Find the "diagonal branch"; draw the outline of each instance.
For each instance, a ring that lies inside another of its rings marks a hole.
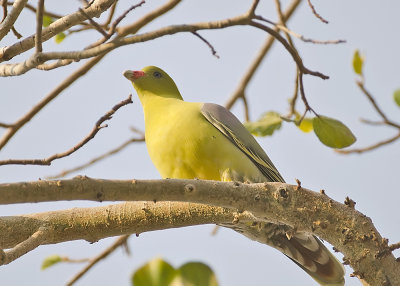
[[[93,128],[89,134],[77,144],[71,148],[61,153],[58,153],[44,159],[16,159],[0,160],[0,166],[3,165],[51,165],[52,161],[66,157],[77,151],[95,137],[98,132],[103,128],[107,127],[107,125],[101,125],[106,121],[111,119],[113,114],[120,108],[128,104],[132,103],[131,94],[129,97],[116,105],[109,111],[98,120]]]
[[[4,252],[5,251],[0,252],[0,265],[8,264],[29,252],[41,245],[42,245],[46,238],[49,233],[49,229],[43,226],[41,226],[37,231],[32,234],[26,239],[15,246],[11,250]]]
[[[137,142],[144,142],[144,137],[140,138],[132,138],[126,141],[119,146],[103,154],[92,159],[88,162],[80,165],[76,167],[69,169],[63,171],[58,174],[46,177],[46,179],[55,179],[62,178],[72,173],[85,169],[90,166],[121,151],[131,144]]]
[[[78,11],[76,12],[65,16],[55,21],[42,31],[42,43],[50,39],[59,33],[63,32],[73,26],[80,24],[85,21],[86,21],[86,17]],[[35,45],[35,35],[32,35],[10,46],[4,47],[0,50],[0,62],[7,61],[13,58],[13,57],[33,48]],[[109,8],[117,0],[97,0],[89,7],[84,10],[90,17],[98,16]],[[16,0],[14,4],[18,2],[27,2],[27,0]],[[0,31],[0,39],[2,38]]]
[[[13,9],[11,10],[0,24],[0,41],[5,37],[12,28],[15,22],[28,1],[29,0],[15,0],[13,4]],[[3,5],[5,1],[7,0],[3,0]]]
[[[90,259],[89,263],[70,280],[67,282],[66,286],[71,286],[90,270],[92,267],[102,260],[106,258],[114,251],[119,247],[127,243],[127,241],[130,235],[124,235],[117,238],[117,239],[113,244],[102,252],[97,256],[92,259]]]
[[[83,65],[75,71],[69,76],[65,79],[52,91],[44,98],[39,102],[29,111],[14,123],[9,125],[9,127],[0,139],[0,151],[18,131],[49,103],[55,98],[64,90],[68,87],[78,79],[84,75],[103,58],[106,54],[103,54],[92,59]]]
[[[272,45],[275,40],[275,38],[271,36],[268,36],[264,44],[250,65],[233,94],[232,95],[225,104],[226,109],[231,109],[234,104],[239,98],[243,98],[245,94],[246,89],[250,81],[254,75],[256,71],[267,54],[272,46]],[[301,1],[302,0],[294,0],[286,11],[284,16],[287,21],[292,15],[297,8]],[[275,27],[276,31],[279,30]]]

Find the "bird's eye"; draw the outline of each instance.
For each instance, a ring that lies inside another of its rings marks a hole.
[[[162,74],[160,72],[156,71],[153,73],[153,76],[156,78],[161,78],[162,76]]]

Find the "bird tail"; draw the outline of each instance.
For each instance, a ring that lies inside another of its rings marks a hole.
[[[272,246],[280,251],[293,261],[313,278],[317,282],[321,285],[328,286],[340,286],[344,285],[344,277],[345,271],[343,266],[318,238],[309,233],[301,232],[295,232],[290,226],[271,223],[255,223],[251,225],[246,223],[240,223],[234,224],[226,224],[222,226],[231,228],[255,241]]]

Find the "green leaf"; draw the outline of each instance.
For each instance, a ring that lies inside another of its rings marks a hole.
[[[41,270],[44,270],[51,266],[52,266],[62,261],[62,257],[58,255],[52,255],[47,257],[46,257],[42,263],[41,268]]]
[[[362,71],[363,65],[364,60],[362,56],[360,55],[359,50],[357,50],[354,52],[353,59],[353,68],[355,73],[361,75],[362,75]]]
[[[53,23],[53,18],[49,16],[45,15],[43,17],[43,24],[42,22],[43,27],[47,27],[51,24]]]
[[[197,262],[190,262],[181,266],[178,270],[182,278],[183,284],[185,286],[219,286],[215,275],[210,267],[203,263]]]
[[[314,131],[317,136],[322,143],[327,146],[334,148],[342,148],[347,147],[351,145],[356,141],[356,137],[353,134],[350,129],[341,122],[335,119],[323,116],[318,116],[313,119],[313,125]]]
[[[65,33],[61,32],[62,33],[58,33],[55,37],[55,41],[58,45],[59,44],[65,39],[66,35]]]
[[[244,125],[253,135],[258,136],[267,136],[272,135],[274,131],[280,129],[282,122],[282,120],[279,113],[271,111],[270,111],[266,113],[258,120],[253,122],[245,122]]]
[[[169,286],[174,279],[177,274],[177,270],[174,269],[171,265],[160,258],[155,258],[137,270],[132,277],[132,286]]]
[[[394,100],[399,107],[400,107],[400,89],[396,89],[398,90],[395,90],[393,96]]]

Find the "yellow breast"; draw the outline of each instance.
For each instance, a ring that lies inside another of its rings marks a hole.
[[[200,111],[202,103],[193,103],[175,99],[158,97],[153,99],[148,99],[144,105],[146,137],[146,143],[151,159],[163,178],[169,178],[221,180],[227,181],[231,180],[250,181],[254,182],[265,181],[264,177],[250,159],[209,122],[205,118]]]

